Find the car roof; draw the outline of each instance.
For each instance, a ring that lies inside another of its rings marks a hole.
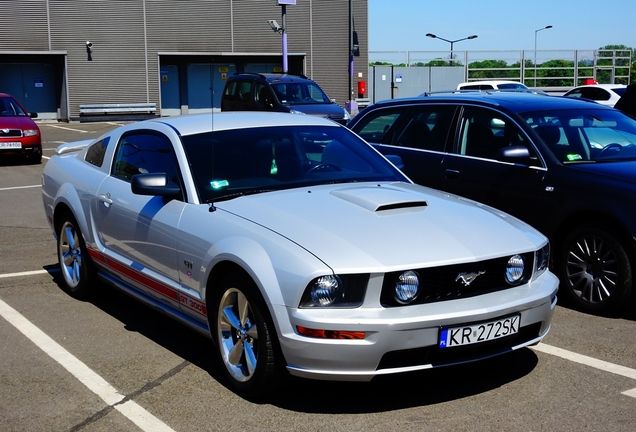
[[[266,80],[271,83],[276,82],[312,82],[314,81],[303,75],[286,74],[276,73],[236,73],[231,77],[236,78],[247,78],[251,77],[253,78],[258,77]]]
[[[165,124],[177,130],[179,134],[183,136],[213,131],[262,127],[287,126],[313,126],[340,127],[340,125],[329,119],[314,116],[275,112],[219,112],[203,114],[195,114],[147,120],[137,123],[139,126],[146,122],[156,122]]]
[[[587,85],[577,86],[572,89],[575,89],[593,87],[598,87],[608,89],[620,88],[624,88],[628,86],[621,84],[589,84]]]
[[[524,84],[518,81],[506,80],[482,80],[478,81],[473,81],[465,82],[458,84],[458,86],[471,85],[489,84],[493,85],[502,84],[517,84],[525,86]]]
[[[605,109],[600,104],[580,99],[558,96],[539,95],[531,93],[511,91],[489,90],[463,92],[451,91],[426,93],[418,97],[384,100],[368,107],[410,104],[414,105],[432,103],[472,103],[495,107],[502,106],[513,112],[523,112],[547,109],[577,109],[592,108]]]

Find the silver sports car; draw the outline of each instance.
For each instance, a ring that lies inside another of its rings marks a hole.
[[[502,212],[459,197],[413,184],[389,160],[399,166],[399,158],[384,158],[355,134],[330,120],[301,115],[246,112],[164,118],[122,126],[97,139],[61,145],[44,169],[42,190],[45,214],[56,238],[65,291],[76,298],[87,298],[103,280],[212,338],[230,387],[242,396],[265,394],[284,373],[308,378],[368,381],[378,375],[418,370],[481,359],[537,343],[547,334],[556,302],[557,278],[548,270],[549,246],[545,237],[530,226]]]

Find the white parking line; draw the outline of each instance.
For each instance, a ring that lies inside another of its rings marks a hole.
[[[0,274],[0,279],[4,278],[8,278],[25,276],[29,276],[33,275],[42,274],[59,271],[59,268],[56,268],[49,271],[50,270],[41,270],[31,271],[16,273]]]
[[[46,126],[51,127],[65,130],[83,133],[89,133],[90,131],[83,130],[72,128],[55,125],[48,125]]]
[[[541,343],[531,348],[535,350],[563,358],[564,359],[618,375],[636,380],[636,370],[607,362],[583,355]],[[621,393],[636,398],[636,388]]]
[[[37,346],[62,366],[76,378],[108,404],[125,416],[144,431],[172,431],[174,430],[133,401],[129,400],[101,377],[80,361],[6,303],[0,300],[0,315],[28,338]]]
[[[20,186],[4,188],[0,188],[0,191],[9,190],[23,189],[30,188],[39,188],[42,186],[40,185],[30,185],[28,186]]]

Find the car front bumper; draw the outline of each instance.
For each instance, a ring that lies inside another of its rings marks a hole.
[[[538,343],[548,333],[552,316],[556,306],[557,278],[547,271],[539,278],[524,286],[471,298],[398,308],[371,307],[366,302],[358,309],[276,309],[276,315],[282,319],[284,313],[288,319],[281,327],[281,345],[290,374],[306,378],[349,381],[368,381],[378,375],[412,371],[468,362],[490,357]],[[517,334],[499,339],[466,346],[442,349],[438,347],[441,328],[491,321],[516,314],[520,315],[520,328]],[[296,330],[298,326],[315,329],[365,332],[365,338],[360,340],[340,339],[321,339],[302,336]],[[371,281],[367,297],[375,290]]]

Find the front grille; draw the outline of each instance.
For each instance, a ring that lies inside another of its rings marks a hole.
[[[420,295],[408,305],[421,304],[472,297],[503,290],[513,287],[505,280],[505,272],[509,256],[472,263],[466,263],[437,267],[412,269],[418,274],[421,286]],[[383,307],[398,307],[404,306],[395,299],[393,289],[396,281],[403,271],[386,273],[384,280],[381,297],[381,303]],[[521,280],[515,286],[520,285],[528,281],[531,276],[534,263],[534,252],[521,254],[525,262],[525,271]],[[463,273],[480,273],[467,287],[457,277]]]
[[[432,346],[414,349],[395,351],[387,353],[383,356],[376,370],[411,367],[425,365],[436,367],[483,359],[511,351],[512,347],[528,342],[538,337],[541,327],[541,322],[521,327],[518,333],[512,336],[486,342],[471,345],[441,349],[436,346]]]
[[[22,130],[20,129],[4,129],[0,128],[0,138],[7,138],[22,137]]]

